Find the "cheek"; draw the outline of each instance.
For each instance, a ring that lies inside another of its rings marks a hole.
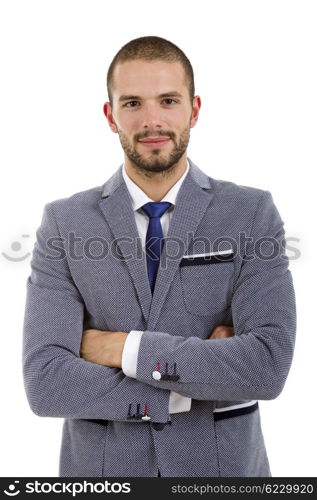
[[[120,119],[117,123],[117,124],[124,134],[129,140],[134,142],[134,136],[141,131],[141,126],[139,122],[136,118],[132,116],[127,116],[129,117],[124,117],[124,120]]]
[[[183,133],[185,128],[189,127],[190,123],[190,117],[183,111],[175,111],[173,114],[167,122],[171,130],[173,130],[177,135],[178,136]]]

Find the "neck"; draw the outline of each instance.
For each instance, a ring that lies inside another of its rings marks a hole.
[[[125,169],[127,174],[130,178],[139,188],[143,190],[148,197],[155,201],[161,201],[167,193],[180,178],[184,173],[187,167],[187,158],[185,154],[172,168],[167,171],[159,172],[148,172],[141,170],[125,156]]]

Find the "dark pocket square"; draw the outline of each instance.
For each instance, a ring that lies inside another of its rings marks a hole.
[[[229,252],[231,253],[222,254],[210,255],[207,254],[202,256],[192,256],[194,257],[189,256],[183,257],[181,261],[180,262],[180,266],[199,265],[214,264],[218,264],[230,262],[233,262],[233,256],[234,256],[233,252]]]

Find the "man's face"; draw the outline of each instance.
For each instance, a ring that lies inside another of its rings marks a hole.
[[[112,110],[109,102],[105,106],[105,112],[111,129],[118,134],[123,150],[135,167],[147,173],[168,171],[177,163],[184,154],[187,148],[190,136],[190,128],[194,126],[197,120],[200,100],[197,95],[192,103],[189,96],[189,91],[184,78],[184,70],[180,62],[172,63],[161,61],[150,61],[134,60],[116,65],[114,73],[113,104]],[[153,142],[147,142],[152,138]]]

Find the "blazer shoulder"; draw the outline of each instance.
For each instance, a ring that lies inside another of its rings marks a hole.
[[[271,226],[279,226],[284,223],[279,210],[276,205],[275,200],[270,190],[250,186],[242,185],[230,181],[219,179],[210,179],[214,187],[215,199],[221,210],[227,213],[235,214],[234,217],[239,218],[255,230],[258,228],[262,229]]]
[[[67,197],[60,198],[52,200],[46,203],[45,207],[49,205],[52,207],[54,214],[68,213],[79,210],[82,212],[88,209],[88,210],[96,206],[101,197],[103,190],[104,185],[100,185],[73,194]]]
[[[232,181],[217,178],[209,177],[209,180],[212,187],[213,188],[224,193],[230,193],[238,195],[240,194],[242,195],[246,194],[247,195],[251,195],[260,197],[267,190],[253,186],[238,184]]]
[[[220,179],[209,177],[210,184],[213,191],[218,197],[226,199],[235,199],[238,201],[251,201],[253,200],[256,204],[262,197],[266,193],[269,197],[271,193],[268,190],[260,188],[254,186],[250,186],[236,183],[232,181]]]

